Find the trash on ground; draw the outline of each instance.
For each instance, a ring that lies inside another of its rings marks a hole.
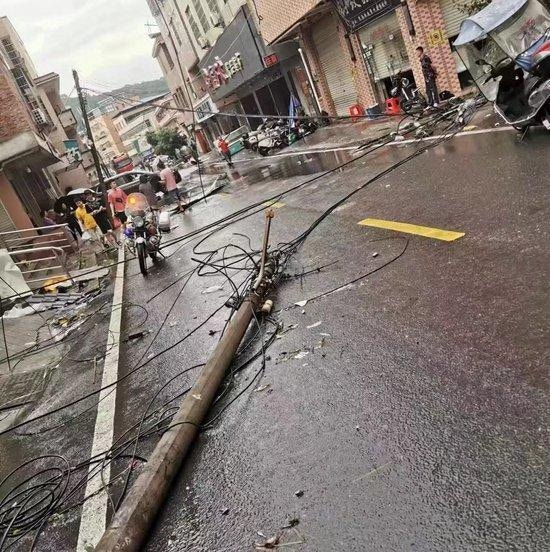
[[[327,333],[320,333],[319,335],[323,337],[331,337],[331,334]]]
[[[379,254],[378,252],[374,252],[372,255],[373,258],[375,258],[380,255]]]
[[[208,288],[204,289],[201,293],[202,294],[208,294],[213,293],[217,291],[223,290],[223,285],[213,285]]]
[[[267,384],[260,386],[253,391],[257,392],[261,392],[264,391],[270,387],[270,384]]]
[[[473,130],[477,128],[477,125],[468,125],[463,127],[463,131],[469,131]]]
[[[299,518],[292,518],[288,521],[287,525],[283,526],[283,529],[287,529],[292,528],[297,526],[300,522]]]
[[[309,351],[305,351],[305,350],[297,353],[294,357],[296,359],[302,359],[309,355]]]
[[[299,498],[300,498],[304,495],[304,491],[303,490],[299,490],[295,492],[295,496]]]
[[[308,300],[303,300],[295,303],[296,306],[300,307],[304,307],[308,302]]]
[[[24,307],[20,305],[16,305],[9,311],[5,312],[2,318],[5,319],[15,319],[46,310],[48,308],[45,306],[36,305]]]
[[[224,508],[223,510],[222,508],[221,514],[224,515],[228,515],[230,511],[230,509],[228,508]]]
[[[317,327],[321,325],[322,323],[322,321],[319,321],[311,325],[307,326],[307,329],[312,329]]]
[[[209,330],[209,336],[213,336],[217,334],[218,333],[220,332],[216,330],[211,330],[213,329]]]

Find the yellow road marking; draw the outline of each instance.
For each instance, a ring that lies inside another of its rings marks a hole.
[[[462,232],[451,231],[405,223],[370,218],[366,218],[358,223],[359,225],[380,228],[417,235],[447,241],[453,241],[462,237],[466,234]]]
[[[267,207],[269,207],[277,209],[281,208],[285,206],[285,203],[281,202],[266,202],[262,205],[264,205]]]

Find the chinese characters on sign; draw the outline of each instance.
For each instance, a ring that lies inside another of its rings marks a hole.
[[[279,59],[277,55],[278,54],[271,54],[269,55],[264,57],[264,63],[266,67],[270,67],[279,63]]]
[[[396,9],[400,4],[400,0],[331,0],[345,24],[349,32],[354,32],[383,15]]]
[[[224,63],[219,57],[216,57],[214,64],[203,70],[204,75],[207,88],[213,91],[224,85],[236,74],[243,70],[243,63],[240,53],[236,53],[229,60]]]

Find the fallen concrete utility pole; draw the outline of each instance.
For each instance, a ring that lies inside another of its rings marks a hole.
[[[260,270],[264,277],[257,287],[251,290],[243,301],[207,363],[190,391],[186,396],[171,423],[172,428],[164,434],[119,509],[115,514],[110,525],[95,548],[96,552],[123,552],[138,551],[148,535],[149,530],[168,493],[171,483],[177,474],[186,455],[192,445],[202,423],[216,395],[218,389],[255,313],[261,310],[266,293],[270,287],[276,264],[263,255]],[[268,236],[272,213],[266,213],[266,232]],[[264,243],[264,254],[267,247]]]

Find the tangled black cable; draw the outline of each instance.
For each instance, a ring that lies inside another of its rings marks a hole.
[[[52,516],[66,511],[87,499],[71,502],[93,477],[102,477],[101,491],[105,490],[114,509],[119,506],[127,490],[135,461],[139,458],[138,445],[143,439],[176,426],[170,423],[176,409],[172,403],[189,391],[189,387],[181,388],[158,408],[150,412],[155,401],[175,380],[202,365],[198,364],[177,374],[161,385],[150,400],[139,421],[131,427],[106,451],[73,467],[63,456],[44,456],[27,461],[10,472],[0,483],[0,547],[7,550],[30,534],[35,533],[31,549],[33,549],[41,530]],[[144,357],[156,340],[169,315],[167,315],[145,352],[131,370],[112,384],[62,406],[14,426],[12,430],[59,412],[118,384],[163,354],[177,346],[196,332],[225,307],[229,307],[231,313],[222,331],[222,335],[235,311],[250,289],[258,272],[259,250],[252,250],[250,240],[247,235],[249,250],[232,243],[210,250],[198,250],[201,244],[228,225],[252,215],[260,204],[255,204],[238,212],[238,216],[230,216],[184,237],[188,239],[206,233],[193,248],[193,252],[206,259],[194,259],[197,266],[185,275],[186,279],[172,306],[195,274],[199,276],[222,275],[232,287],[231,297],[181,339],[143,362]],[[270,252],[278,263],[274,281],[281,281],[287,263],[322,221],[339,206],[377,180],[428,150],[451,138],[461,128],[453,121],[446,130],[450,133],[414,152],[376,175],[329,207],[303,232],[288,243],[281,243]],[[230,369],[225,387],[218,396],[217,403],[227,395],[235,374],[261,356],[262,360],[260,368],[245,388],[215,415],[203,425],[202,429],[209,429],[223,412],[254,384],[265,369],[265,351],[275,340],[279,325],[270,318],[265,319],[276,328],[266,341],[260,318],[253,315],[257,331],[262,337],[261,349],[236,368]],[[108,481],[103,481],[103,473],[106,466],[120,459],[130,460],[122,471]],[[41,468],[30,476],[22,475],[22,481],[15,482],[23,472],[31,470],[34,464],[55,460],[55,465]],[[124,474],[122,488],[116,503],[109,490]],[[391,262],[403,255],[408,247],[408,239],[404,248]],[[86,472],[73,483],[76,474],[82,471]],[[248,347],[247,343],[239,353],[239,358]],[[238,283],[235,278],[243,273],[244,277]],[[387,263],[368,273],[382,269]],[[324,296],[342,286],[318,296]],[[367,276],[363,275],[353,281]]]

